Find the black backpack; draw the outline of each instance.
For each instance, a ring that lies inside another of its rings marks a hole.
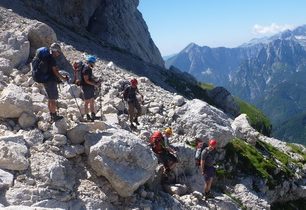
[[[45,47],[40,47],[42,48],[37,49],[36,54],[34,58],[31,63],[31,65],[32,77],[35,82],[42,83],[49,81],[51,75],[50,75],[48,63],[46,62],[46,58],[51,55],[50,54],[49,49]]]
[[[196,144],[195,159],[195,163],[198,168],[200,165],[202,151],[207,147],[208,147],[208,144],[205,142],[199,142],[197,146]]]
[[[130,85],[127,85],[124,90],[123,95],[123,97],[124,101],[128,101],[129,95],[129,94],[131,87]]]

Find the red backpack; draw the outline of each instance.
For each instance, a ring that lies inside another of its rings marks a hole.
[[[159,131],[155,131],[150,138],[150,144],[152,148],[153,152],[158,153],[158,154],[162,152],[164,150],[163,143],[164,141],[162,133]]]

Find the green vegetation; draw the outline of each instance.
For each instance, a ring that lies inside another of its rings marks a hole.
[[[301,155],[304,159],[302,162],[302,163],[306,163],[306,153],[304,152],[303,151],[301,147],[297,145],[291,143],[287,143],[287,147],[288,145],[292,150],[292,152],[296,153]]]
[[[214,88],[213,84],[207,83],[199,83],[199,86],[203,89],[208,90],[212,90]]]
[[[261,133],[267,136],[270,136],[272,128],[272,126],[269,119],[259,110],[254,106],[247,103],[240,99],[236,97],[234,97],[236,102],[239,106],[240,108],[240,112],[243,113],[247,114],[250,120],[251,126]]]
[[[258,141],[255,147],[239,139],[235,139],[226,146],[226,159],[234,162],[235,157],[238,157],[238,161],[237,166],[243,173],[251,175],[256,175],[266,180],[269,188],[273,189],[277,185],[281,183],[284,178],[292,177],[293,172],[288,169],[287,164],[291,162],[291,158],[287,155],[278,150],[271,145]],[[282,163],[281,167],[276,163],[276,159]],[[277,176],[273,177],[271,176],[279,169]]]
[[[189,99],[197,98],[198,99],[205,101],[211,105],[214,106],[214,104],[212,100],[208,97],[207,92],[207,91],[203,89],[198,85],[196,81],[192,82],[191,82],[190,78],[189,81],[184,75],[180,76],[177,76],[179,75],[172,72],[170,70],[167,74],[165,82],[176,89],[176,91],[184,96]]]

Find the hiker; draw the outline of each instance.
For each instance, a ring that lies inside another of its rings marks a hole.
[[[81,60],[77,60],[73,62],[74,77],[74,81],[73,79],[72,83],[77,85],[80,86],[81,84],[82,76],[81,72],[84,66],[82,61]]]
[[[165,175],[169,174],[175,166],[178,161],[178,160],[175,156],[176,152],[174,148],[170,146],[168,139],[172,136],[172,129],[170,128],[166,128],[164,132],[162,133],[159,131],[155,131],[151,137],[150,138],[150,143],[149,145],[151,146],[152,150],[158,158],[158,162],[162,163],[164,167],[164,171]]]
[[[83,92],[84,98],[84,105],[85,113],[87,120],[92,121],[94,121],[96,117],[95,110],[95,104],[94,100],[95,92],[95,88],[99,88],[99,83],[94,80],[93,73],[93,69],[96,62],[96,57],[92,55],[88,55],[87,57],[86,55],[86,63],[83,68],[81,72],[82,76],[81,78],[82,78],[81,84]],[[89,115],[89,107],[90,109],[91,115]]]
[[[130,81],[130,85],[127,87],[125,89],[123,93],[123,97],[126,102],[127,100],[128,106],[128,113],[131,126],[131,128],[136,128],[133,123],[134,122],[137,124],[135,125],[139,125],[138,118],[141,114],[141,107],[137,98],[137,94],[139,94],[141,97],[143,103],[143,96],[139,91],[137,87],[138,83],[138,81],[134,78]],[[136,108],[137,112],[135,114],[135,110]]]
[[[217,142],[215,139],[211,139],[210,141],[209,139],[208,147],[207,147],[202,151],[201,156],[201,172],[205,179],[204,190],[204,194],[206,199],[209,198],[213,198],[211,191],[210,191],[213,179],[215,176],[216,170],[214,166],[214,165],[216,161],[216,150]]]
[[[57,86],[58,80],[62,81],[66,81],[69,79],[68,78],[59,73],[59,68],[57,67],[55,58],[61,55],[61,48],[59,44],[57,43],[53,43],[50,47],[50,52],[47,56],[43,58],[43,62],[46,64],[47,68],[48,78],[47,80],[43,82],[44,87],[47,94],[48,100],[48,107],[52,121],[57,121],[64,118],[61,116],[57,115],[56,111],[57,107],[56,105],[56,101],[58,98],[58,91]]]

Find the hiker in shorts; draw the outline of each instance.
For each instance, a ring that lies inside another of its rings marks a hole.
[[[216,150],[217,142],[215,139],[211,139],[210,141],[209,139],[208,147],[207,147],[202,151],[201,156],[201,163],[200,163],[202,175],[203,175],[205,179],[204,190],[204,194],[206,199],[209,198],[213,198],[213,196],[210,190],[211,190],[211,187],[214,176],[215,178],[216,170],[214,166],[214,165],[216,161]]]
[[[175,155],[176,154],[176,150],[169,144],[169,140],[168,140],[173,134],[172,129],[170,128],[166,128],[164,132],[162,133],[159,131],[155,131],[151,137],[150,138],[150,145],[153,151],[157,157],[158,158],[158,162],[162,163],[164,167],[164,174],[166,175],[170,173],[175,167],[178,160]]]
[[[137,98],[137,94],[139,94],[141,97],[143,102],[143,96],[139,91],[137,85],[138,85],[138,81],[135,78],[130,81],[130,85],[124,90],[123,95],[124,100],[127,101],[128,105],[128,113],[131,126],[131,128],[136,128],[136,126],[132,123],[135,122],[137,126],[138,124],[139,126],[138,118],[141,114],[141,107]],[[135,114],[135,110],[136,108],[136,112]]]
[[[86,55],[86,63],[83,68],[82,71],[82,79],[81,84],[83,92],[84,100],[84,105],[85,113],[87,120],[92,121],[94,121],[96,117],[95,110],[95,103],[94,99],[95,93],[95,88],[99,88],[99,83],[94,80],[93,73],[93,69],[96,62],[96,57],[92,55],[88,55],[87,57]],[[90,108],[91,115],[89,114],[89,110]]]
[[[57,67],[55,58],[61,55],[61,48],[59,44],[57,43],[52,43],[50,47],[50,56],[49,56],[45,58],[45,62],[47,62],[47,65],[49,70],[47,71],[51,72],[49,78],[47,82],[43,83],[45,89],[47,94],[48,100],[48,107],[52,121],[57,121],[64,118],[61,116],[57,115],[56,110],[57,109],[56,102],[59,96],[57,86],[58,80],[63,81],[67,81],[68,79],[69,78],[65,77],[59,73],[59,68]]]

